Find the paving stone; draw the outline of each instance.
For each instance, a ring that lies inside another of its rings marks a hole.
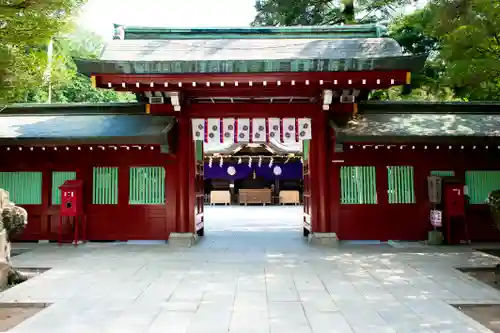
[[[351,327],[341,312],[318,312],[316,313],[308,313],[307,317],[313,333],[351,333],[353,332]]]
[[[484,327],[447,303],[500,303],[500,292],[467,277],[453,267],[496,264],[496,260],[464,248],[450,253],[424,247],[417,251],[374,246],[351,246],[334,249],[311,247],[302,239],[301,207],[271,207],[206,207],[206,237],[193,248],[175,249],[162,245],[89,244],[76,248],[49,244],[29,245],[35,249],[13,258],[15,265],[29,267],[53,267],[50,271],[0,294],[1,302],[50,302],[54,304],[17,326],[12,332],[24,333],[123,332],[146,333],[166,332],[173,333],[282,333],[328,333],[377,332],[390,333],[489,332]]]

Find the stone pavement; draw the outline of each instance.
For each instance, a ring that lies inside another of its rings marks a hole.
[[[452,267],[489,265],[495,262],[491,257],[462,248],[434,250],[430,248],[395,249],[387,245],[373,246],[343,246],[338,249],[323,249],[310,247],[301,239],[300,207],[209,207],[207,211],[206,237],[198,246],[188,249],[176,249],[163,245],[89,244],[75,249],[69,246],[60,248],[51,244],[37,245],[34,250],[14,257],[15,265],[22,267],[53,267],[46,273],[0,294],[0,302],[50,302],[55,303],[10,331],[22,333],[95,333],[155,333],[159,332],[178,333],[258,333],[263,332],[282,333],[351,333],[490,332],[482,326],[453,308],[448,303],[500,302],[500,292],[478,282],[457,271]]]

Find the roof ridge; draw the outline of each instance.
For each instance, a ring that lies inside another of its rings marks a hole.
[[[214,38],[214,36],[226,37],[237,35],[242,38],[265,38],[269,36],[281,36],[281,38],[292,35],[306,36],[331,35],[337,34],[346,38],[350,38],[356,35],[361,35],[375,37],[381,37],[387,35],[387,29],[384,25],[376,24],[340,25],[304,26],[277,27],[273,26],[257,27],[210,27],[190,28],[133,26],[114,24],[114,39],[163,39],[188,38],[194,36],[198,38]]]

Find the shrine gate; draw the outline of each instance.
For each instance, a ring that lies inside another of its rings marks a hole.
[[[175,235],[181,238],[203,233],[203,204],[200,198],[203,169],[196,157],[194,141],[267,142],[271,137],[280,138],[281,142],[310,140],[310,149],[305,164],[304,234],[309,235],[312,241],[331,243],[336,241],[338,214],[338,193],[330,190],[338,187],[338,179],[330,177],[335,141],[329,122],[332,114],[350,115],[357,112],[357,102],[366,100],[371,90],[409,84],[412,71],[420,69],[426,56],[405,56],[397,42],[385,36],[383,27],[376,25],[355,26],[263,28],[219,29],[178,29],[117,26],[114,40],[105,47],[100,60],[77,60],[78,70],[89,76],[96,87],[137,93],[147,105],[147,113],[153,116],[173,116],[176,120],[177,208]]]
[[[387,37],[384,27],[376,25],[221,29],[177,29],[116,26],[115,38],[105,46],[101,59],[76,59],[79,72],[89,77],[96,88],[136,93],[139,103],[47,105],[13,105],[3,107],[0,117],[0,186],[10,190],[15,202],[28,210],[30,222],[20,240],[56,240],[59,209],[58,188],[65,180],[78,179],[83,181],[89,240],[158,240],[191,244],[204,232],[203,191],[204,177],[203,148],[217,142],[230,145],[258,143],[303,146],[304,234],[314,243],[333,245],[338,240],[423,240],[430,229],[427,177],[435,174],[452,176],[469,188],[470,201],[467,211],[471,240],[495,240],[500,238],[494,229],[484,200],[492,190],[500,188],[499,140],[500,110],[498,104],[458,103],[377,102],[368,100],[372,91],[411,84],[411,73],[422,69],[427,55],[406,56],[396,41]]]

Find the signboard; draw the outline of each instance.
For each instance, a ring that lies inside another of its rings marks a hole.
[[[442,212],[438,210],[431,210],[430,213],[430,221],[432,226],[435,227],[442,227]]]
[[[438,176],[429,176],[428,179],[428,194],[430,203],[439,204],[441,203],[442,191],[442,178]]]

